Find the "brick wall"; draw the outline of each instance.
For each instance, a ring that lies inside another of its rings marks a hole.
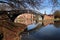
[[[33,23],[33,14],[24,13],[24,14],[19,15],[15,20],[14,22],[16,23],[20,23],[28,25]]]
[[[54,15],[44,15],[44,19],[42,19],[46,21],[42,22],[45,24],[43,25],[47,25],[51,23],[54,23],[53,18],[54,20]]]
[[[19,34],[25,30],[27,26],[24,24],[18,24],[14,23],[9,20],[8,21],[8,16],[4,14],[0,16],[0,33],[3,33],[3,40],[20,40],[20,35]]]

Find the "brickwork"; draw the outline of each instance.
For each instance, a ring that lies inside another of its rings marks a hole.
[[[14,22],[16,23],[20,23],[28,25],[33,23],[33,14],[29,13],[26,13],[19,15],[15,20]]]
[[[42,19],[46,21],[42,22],[45,24],[43,25],[47,25],[51,23],[54,23],[53,18],[54,20],[54,15],[44,15],[44,19]]]
[[[25,30],[27,26],[23,24],[17,24],[10,21],[8,19],[7,15],[4,14],[0,16],[0,33],[4,33],[2,34],[4,35],[3,40],[20,40],[20,36],[19,38],[20,35],[19,34],[24,31],[24,28]]]

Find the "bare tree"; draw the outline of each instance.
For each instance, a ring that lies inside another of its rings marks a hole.
[[[60,11],[58,10],[57,9],[54,13],[55,18],[60,18]]]
[[[31,10],[31,8],[35,9],[40,10],[40,9],[46,7],[42,5],[45,1],[45,0],[7,0],[9,5],[13,8],[22,9],[29,8],[29,6]],[[60,6],[60,2],[57,0],[46,0],[49,1],[49,4],[50,2],[53,6],[52,7],[52,11],[56,9],[54,8]]]

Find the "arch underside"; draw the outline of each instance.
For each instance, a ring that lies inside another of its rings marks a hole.
[[[13,10],[9,11],[0,11],[0,14],[4,14],[5,13],[13,22],[17,16],[25,13],[31,14],[29,13],[36,15],[41,15],[39,14],[38,14],[30,10]],[[42,18],[42,15],[41,16]]]

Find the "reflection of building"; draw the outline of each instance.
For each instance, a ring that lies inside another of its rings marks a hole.
[[[43,21],[44,25],[51,24],[49,23],[54,23],[54,19],[53,21],[54,17],[54,15],[48,15],[44,14],[44,20],[43,18],[44,22]]]
[[[35,16],[31,13],[25,13],[20,15],[15,19],[14,23],[15,22],[16,23],[20,23],[28,25],[33,23],[33,18]]]

